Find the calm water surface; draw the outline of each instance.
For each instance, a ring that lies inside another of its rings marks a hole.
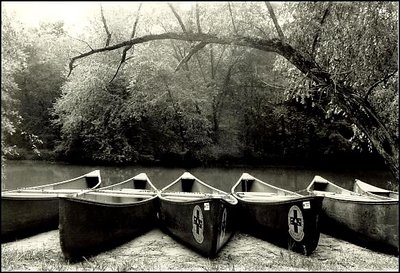
[[[230,192],[231,188],[239,178],[244,171],[266,182],[285,189],[293,191],[301,190],[308,186],[315,175],[319,175],[347,189],[351,189],[355,178],[359,179],[374,185],[387,188],[387,181],[394,181],[389,172],[366,170],[329,171],[325,170],[316,170],[288,167],[261,167],[253,168],[249,167],[225,168],[195,168],[191,169],[135,166],[125,166],[121,167],[111,166],[90,166],[38,161],[6,161],[6,166],[4,170],[5,177],[2,181],[2,189],[14,189],[20,187],[33,186],[57,182],[76,177],[96,169],[100,170],[103,186],[110,185],[130,178],[144,171],[156,187],[160,189],[178,178],[184,171],[188,171],[203,181],[222,190]]]

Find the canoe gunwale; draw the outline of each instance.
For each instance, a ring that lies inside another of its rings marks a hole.
[[[60,199],[66,200],[72,202],[77,202],[81,203],[90,204],[98,206],[111,207],[132,207],[141,205],[148,202],[151,202],[158,197],[156,195],[149,198],[143,199],[145,200],[136,201],[121,203],[116,203],[104,201],[98,201],[79,197],[75,196],[68,196],[60,197]]]
[[[15,189],[2,191],[2,195],[4,193],[11,193],[25,190],[39,189],[52,186],[56,186],[66,184],[83,178],[88,177],[94,173],[96,173],[97,178],[98,176],[98,181],[99,181],[95,186],[90,189],[92,189],[96,188],[101,185],[101,179],[100,172],[99,170],[95,170],[80,176],[58,182],[52,183],[36,186],[27,187],[23,187]]]
[[[314,194],[313,191],[310,191],[311,194],[317,196],[323,196],[324,198],[331,199],[337,201],[339,201],[345,203],[353,203],[365,205],[385,205],[398,204],[399,202],[398,200],[388,199],[381,200],[377,199],[364,200],[360,200],[345,198],[347,199],[340,198],[341,194],[336,194],[336,198],[335,199],[335,195],[328,195],[318,194]],[[346,195],[345,195],[346,197],[348,196]]]
[[[234,206],[238,202],[236,198],[233,198],[232,201],[235,200],[233,203],[228,201],[225,199],[221,197],[205,197],[188,200],[180,200],[180,201],[164,197],[161,195],[159,195],[159,199],[168,203],[171,203],[184,206],[190,204],[194,204],[208,202],[220,201],[226,204]]]
[[[250,200],[250,199],[247,200],[241,197],[234,194],[234,197],[239,201],[248,204],[258,204],[275,205],[275,204],[278,205],[291,203],[301,201],[307,201],[312,200],[316,197],[322,198],[322,196],[315,196],[311,195],[307,196],[294,196],[294,198],[287,199],[283,200],[279,200],[274,197],[269,200],[266,198],[263,200],[258,199],[254,200]]]

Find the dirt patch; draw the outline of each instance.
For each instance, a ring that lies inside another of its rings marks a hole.
[[[215,259],[208,259],[187,248],[160,230],[155,229],[137,238],[111,250],[101,253],[82,262],[71,264],[65,261],[59,245],[59,235],[58,230],[48,232],[17,241],[2,244],[1,271],[89,271],[202,271],[350,271],[399,271],[399,257],[372,251],[338,239],[322,234],[317,249],[309,256],[301,255],[274,245],[268,242],[243,233],[236,233]]]

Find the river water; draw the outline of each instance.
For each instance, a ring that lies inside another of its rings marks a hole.
[[[288,190],[295,191],[305,189],[311,181],[315,175],[319,175],[347,189],[352,189],[354,179],[356,178],[379,187],[387,188],[387,181],[395,182],[389,172],[373,170],[314,170],[301,168],[269,166],[263,167],[243,167],[221,168],[194,168],[190,169],[140,166],[101,166],[75,165],[56,162],[32,161],[6,161],[3,175],[5,178],[1,180],[2,189],[14,189],[20,187],[33,186],[57,182],[73,178],[79,176],[96,169],[100,170],[103,186],[109,185],[126,180],[144,171],[156,187],[160,189],[178,178],[184,171],[188,171],[203,181],[224,191],[230,192],[231,188],[239,178],[244,171],[265,182]]]

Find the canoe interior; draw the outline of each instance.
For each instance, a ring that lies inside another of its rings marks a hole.
[[[280,188],[264,182],[246,173],[244,173],[238,181],[232,188],[232,192],[235,197],[245,201],[254,202],[273,202],[289,200],[295,199],[303,196],[297,193]]]
[[[2,197],[13,198],[52,198],[62,196],[68,194],[73,194],[85,189],[93,189],[99,187],[101,183],[101,179],[100,172],[97,170],[87,174],[71,179],[55,183],[48,184],[37,186],[16,189],[2,192]]]
[[[161,198],[176,202],[182,202],[193,201],[201,199],[210,198],[220,198],[232,204],[236,204],[237,200],[230,194],[228,193],[213,187],[204,182],[187,172],[186,171],[183,175],[173,182],[162,189],[160,193]]]
[[[353,191],[360,194],[368,195],[378,197],[393,199],[399,199],[399,195],[398,192],[392,191],[377,187],[364,182],[357,179],[355,179],[355,182],[353,187]]]
[[[99,188],[93,191],[85,192],[77,195],[76,198],[83,199],[100,203],[119,204],[125,204],[129,203],[140,202],[152,198],[156,198],[158,190],[151,182],[145,173],[141,173],[141,174],[119,183],[104,187]]]

